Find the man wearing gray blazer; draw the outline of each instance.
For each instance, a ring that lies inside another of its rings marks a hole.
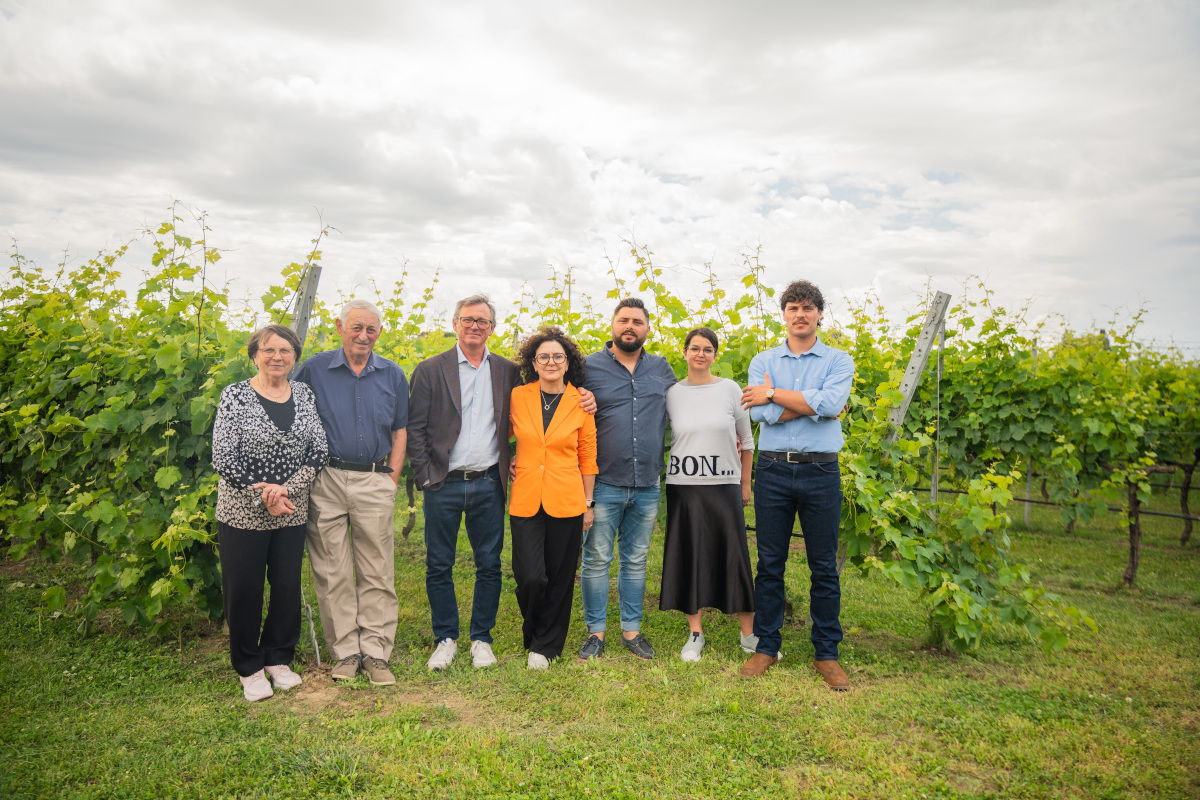
[[[448,668],[457,652],[459,618],[453,576],[459,528],[465,514],[467,535],[474,555],[476,577],[469,635],[474,667],[481,668],[494,664],[491,630],[495,623],[501,588],[501,567],[507,482],[511,457],[508,441],[510,394],[520,380],[517,365],[487,350],[486,343],[495,327],[495,309],[487,295],[473,295],[457,302],[452,322],[458,341],[452,349],[418,363],[411,376],[408,453],[417,486],[424,492],[426,559],[426,585],[436,646],[426,665],[433,671]]]

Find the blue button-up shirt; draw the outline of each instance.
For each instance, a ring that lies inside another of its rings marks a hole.
[[[764,376],[769,372],[774,388],[800,391],[808,404],[817,414],[779,422],[785,407],[773,402],[750,408],[751,419],[760,423],[758,446],[760,450],[829,453],[839,452],[844,442],[840,420],[833,418],[839,416],[849,397],[853,383],[854,363],[848,353],[826,345],[818,340],[809,351],[799,355],[792,353],[786,343],[758,354],[750,361],[748,385],[764,384]]]
[[[478,369],[470,363],[460,346],[456,345],[461,404],[461,428],[457,439],[449,454],[448,470],[461,470],[482,471],[499,462],[499,452],[489,359],[490,355],[486,349]]]
[[[597,405],[596,411],[598,480],[613,487],[647,487],[657,485],[664,463],[664,439],[666,427],[666,391],[678,381],[666,358],[642,352],[632,374],[613,354],[610,341],[604,349],[587,357],[585,387],[594,393]]]
[[[308,384],[315,393],[317,409],[327,436],[330,456],[349,462],[366,463],[377,462],[387,457],[391,450],[392,432],[406,427],[408,418],[408,389],[406,377],[401,367],[391,360],[372,353],[361,373],[357,376],[347,362],[344,349],[339,347],[335,350],[314,354],[304,361],[296,371],[292,379]]]

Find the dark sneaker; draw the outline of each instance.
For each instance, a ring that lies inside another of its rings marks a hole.
[[[579,650],[579,657],[586,660],[600,657],[604,651],[605,643],[603,639],[593,634],[588,637]]]
[[[354,679],[360,669],[362,656],[356,653],[338,661],[332,669],[331,674],[332,679],[346,681]]]
[[[653,648],[646,638],[639,632],[631,639],[622,636],[621,639],[623,646],[639,658],[647,660],[653,659],[655,653]]]
[[[362,660],[362,670],[368,677],[371,684],[377,686],[387,686],[394,685],[396,681],[394,676],[389,667],[388,662],[378,658],[368,656],[364,656]]]

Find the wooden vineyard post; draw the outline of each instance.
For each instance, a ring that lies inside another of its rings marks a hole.
[[[919,336],[899,388],[902,398],[900,405],[892,409],[889,415],[889,423],[894,427],[888,439],[890,444],[898,441],[908,408],[919,384],[921,377],[942,327],[951,297],[948,293],[938,291],[935,295]]]
[[[1128,496],[1128,517],[1130,544],[1129,561],[1123,576],[1123,581],[1126,586],[1133,586],[1136,576],[1139,562],[1141,534],[1140,519],[1140,503],[1138,497],[1138,489],[1136,481],[1130,480],[1127,486]]]
[[[1189,508],[1189,497],[1193,476],[1200,459],[1200,447],[1194,451],[1194,459],[1191,465],[1183,466],[1184,477],[1180,487],[1180,509],[1185,518],[1180,540],[1181,547],[1189,542],[1192,532],[1193,522],[1190,518],[1191,514]]]
[[[322,268],[314,263],[309,266],[300,280],[296,304],[289,327],[295,332],[301,343],[302,351],[310,321],[312,309],[315,302],[317,289]],[[300,354],[296,354],[298,362]]]

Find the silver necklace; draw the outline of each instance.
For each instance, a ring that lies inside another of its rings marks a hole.
[[[546,401],[547,393],[539,389],[542,397],[542,402],[544,411],[549,411],[556,402],[562,398],[562,394],[554,394],[548,395],[553,399]]]

